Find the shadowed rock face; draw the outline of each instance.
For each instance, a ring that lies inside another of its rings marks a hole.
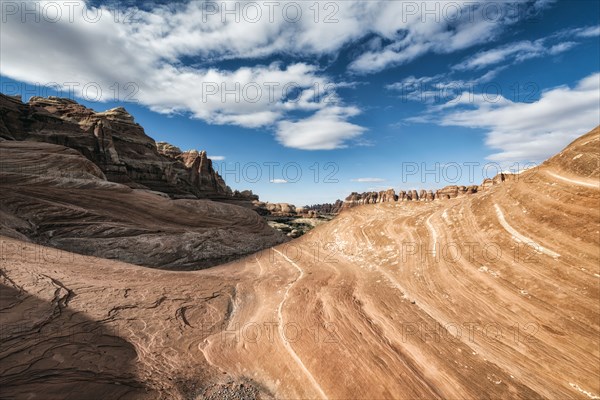
[[[270,228],[258,214],[246,208],[209,200],[191,199],[171,199],[163,194],[107,181],[99,168],[75,150],[54,144],[23,141],[0,141],[0,151],[3,167],[0,171],[0,211],[3,216],[0,226],[0,232],[5,235],[88,255],[95,255],[142,265],[173,269],[198,269],[228,261],[287,240],[282,234]]]
[[[0,266],[0,314],[2,318],[0,348],[0,399],[62,399],[66,400],[99,399],[164,399],[197,400],[209,398],[222,399],[226,393],[231,398],[260,399],[256,385],[248,379],[237,381],[210,366],[197,346],[207,337],[225,327],[235,298],[235,288],[227,274],[216,277],[204,276],[200,278],[192,273],[161,271],[85,256],[12,240],[1,237],[2,255]],[[65,275],[56,273],[64,268],[70,270]],[[27,275],[13,274],[18,270]],[[105,269],[108,264],[117,267]]]
[[[232,191],[214,169],[205,152],[190,151],[182,152],[175,147],[164,143],[158,144],[151,138],[145,134],[144,130],[124,108],[120,107],[103,112],[96,112],[69,99],[51,97],[47,98],[33,97],[26,103],[22,103],[20,99],[0,94],[0,138],[11,140],[22,140],[52,143],[75,149],[99,167],[109,181],[121,183],[133,188],[149,189],[165,193],[174,198],[197,198],[228,199],[232,197]]]
[[[142,381],[135,374],[137,353],[133,344],[118,336],[117,331],[109,325],[100,323],[68,308],[70,302],[74,296],[74,292],[59,281],[43,274],[37,276],[35,295],[28,293],[26,289],[12,281],[2,272],[0,276],[0,307],[2,311],[2,341],[0,345],[0,398],[34,398],[63,399],[139,397],[149,392]]]
[[[199,269],[225,262],[285,241],[287,237],[272,228],[253,210],[216,200],[243,202],[244,194],[239,192],[234,195],[215,171],[205,152],[180,152],[177,148],[157,145],[123,108],[118,108],[102,113],[97,113],[70,100],[33,98],[27,105],[17,99],[0,95],[0,139],[0,175],[0,233],[17,239],[31,241],[82,254],[99,256],[147,266],[172,269]]]

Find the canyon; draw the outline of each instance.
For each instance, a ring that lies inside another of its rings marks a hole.
[[[98,122],[88,124],[84,135],[66,113],[58,120],[42,111],[33,111],[32,121],[3,110],[3,126],[20,123],[37,140],[22,140],[24,134],[3,129],[2,160],[1,292],[0,392],[3,398],[135,398],[144,399],[395,398],[554,398],[597,399],[600,394],[600,177],[600,129],[594,129],[534,169],[474,189],[455,187],[434,192],[392,192],[349,196],[337,217],[288,242],[253,210],[213,199],[233,198],[199,155],[162,145],[162,153],[141,143],[127,144],[143,154],[153,154],[148,161],[118,150],[123,145],[105,126],[123,123],[122,110],[101,118],[104,135],[94,135]],[[59,134],[63,117],[65,126],[81,133],[81,142]],[[197,271],[172,271],[203,263],[220,265]],[[233,261],[211,260],[209,254],[231,256]]]

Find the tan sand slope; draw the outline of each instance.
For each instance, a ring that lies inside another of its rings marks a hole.
[[[6,238],[2,242],[2,319],[5,327],[0,348],[1,397],[64,398],[62,389],[73,392],[72,398],[250,398],[436,399],[499,398],[599,399],[600,393],[600,189],[590,184],[599,181],[599,133],[598,128],[537,169],[531,170],[476,195],[443,201],[375,204],[350,209],[299,239],[230,264],[195,272],[168,272],[75,255]],[[96,329],[99,333],[92,342],[84,338]]]

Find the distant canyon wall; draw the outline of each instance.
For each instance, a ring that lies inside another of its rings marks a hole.
[[[481,185],[461,186],[455,185],[447,186],[434,192],[433,190],[401,190],[396,194],[395,189],[390,189],[378,192],[374,191],[361,193],[353,192],[343,201],[343,208],[348,208],[360,205],[393,202],[416,201],[425,201],[444,200],[477,193],[483,191],[492,186],[514,178],[513,174],[502,173],[491,179],[485,179]]]

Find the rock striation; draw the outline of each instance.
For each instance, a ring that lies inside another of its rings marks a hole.
[[[429,191],[416,202],[353,208],[294,242],[209,270],[173,273],[69,253],[2,236],[0,275],[1,332],[0,349],[1,398],[6,399],[314,399],[319,398],[342,399],[598,399],[600,392],[598,353],[600,346],[600,259],[598,235],[600,231],[600,131],[596,128],[535,170],[526,170],[520,178],[497,184],[480,195],[469,196],[459,189],[457,199],[428,202]],[[146,215],[154,203],[160,202],[147,220],[155,230],[180,229],[195,230],[194,224],[225,222],[218,212],[230,213],[233,208],[203,210],[204,205],[223,205],[209,200],[173,200],[104,180],[102,171],[77,152],[54,144],[12,141],[1,146],[28,146],[20,151],[5,149],[13,164],[21,167],[4,177],[20,192],[0,191],[14,203],[35,195],[48,217],[34,228],[59,239],[78,226],[83,229],[117,230]],[[74,223],[96,202],[96,214],[109,206],[114,214],[130,192],[134,201],[122,205],[121,220],[106,224],[101,214],[88,215],[84,225]],[[185,237],[159,250],[176,257],[185,247],[199,244]],[[51,174],[31,176],[36,161],[50,160]],[[185,220],[169,221],[179,207],[190,207]],[[68,214],[61,213],[66,198],[73,206]],[[14,229],[27,229],[26,221]],[[234,230],[220,233],[235,237]],[[56,168],[62,159],[66,169]]]

